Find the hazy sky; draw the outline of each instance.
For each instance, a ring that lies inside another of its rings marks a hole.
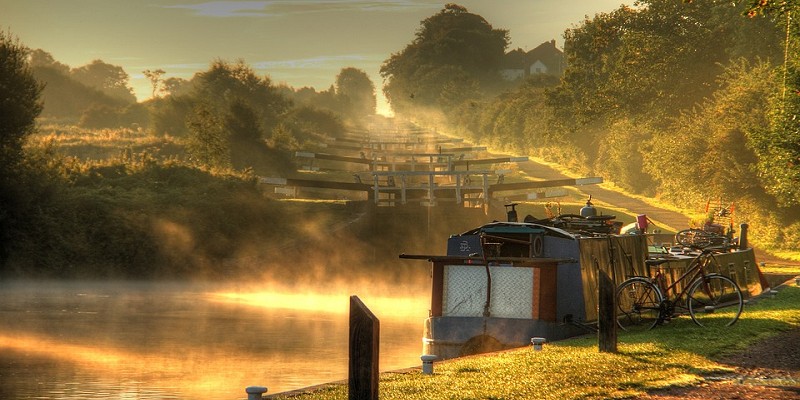
[[[142,74],[143,70],[160,68],[166,71],[165,77],[191,78],[194,73],[207,70],[212,59],[219,58],[232,62],[242,58],[259,73],[268,75],[276,83],[285,83],[294,87],[310,86],[322,91],[334,83],[336,74],[344,67],[356,67],[368,73],[378,88],[383,85],[378,72],[382,62],[411,42],[422,20],[439,12],[447,1],[411,0],[299,0],[265,1],[139,0],[0,0],[0,29],[9,31],[30,48],[40,48],[52,54],[55,59],[72,67],[79,67],[97,59],[125,68],[138,100],[150,98],[150,84]],[[613,10],[630,0],[463,0],[454,2],[483,17],[495,28],[509,30],[511,41],[510,48],[531,49],[546,41],[555,39],[559,47],[563,46],[563,32],[589,16]],[[379,111],[386,107],[379,100]]]

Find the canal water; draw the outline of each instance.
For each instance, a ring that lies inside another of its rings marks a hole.
[[[380,366],[383,371],[419,365],[423,319],[428,315],[427,287],[412,292],[362,296],[358,293],[248,288],[231,285],[177,283],[85,282],[0,282],[0,399],[184,399],[189,398],[246,399],[245,386],[267,386],[271,394],[347,378],[349,294],[357,294],[381,321]]]

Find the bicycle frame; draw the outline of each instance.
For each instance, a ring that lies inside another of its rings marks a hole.
[[[689,267],[680,277],[676,279],[669,286],[664,287],[662,280],[665,279],[659,267],[659,270],[653,279],[654,282],[662,293],[663,298],[672,302],[673,307],[679,304],[690,288],[692,282],[694,282],[699,278],[704,278],[708,275],[704,269],[714,257],[712,250],[702,250],[701,253],[690,262]],[[677,291],[677,284],[685,282],[679,293]],[[670,299],[669,294],[673,292],[677,294]],[[703,290],[708,292],[707,288]],[[682,306],[681,308],[687,308]]]

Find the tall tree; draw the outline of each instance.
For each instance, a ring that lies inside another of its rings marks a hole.
[[[364,71],[351,67],[342,69],[336,78],[336,94],[341,102],[344,103],[347,113],[357,118],[375,114],[376,102],[375,86]]]
[[[395,110],[399,112],[416,107],[435,107],[450,106],[463,100],[467,92],[472,97],[476,91],[492,85],[498,78],[498,70],[508,43],[508,31],[495,29],[483,17],[471,13],[462,6],[450,3],[437,14],[423,20],[414,40],[401,51],[392,55],[381,67],[380,73],[386,82],[384,92]]]
[[[33,199],[26,191],[31,185],[31,181],[25,182],[23,163],[25,159],[23,145],[26,139],[35,130],[35,120],[43,108],[39,98],[43,87],[34,77],[28,62],[28,48],[9,32],[0,31],[0,267],[4,266],[11,243],[16,239],[13,231],[15,225],[29,224],[21,214]]]
[[[167,72],[161,69],[152,70],[148,69],[143,71],[143,75],[150,80],[152,88],[152,98],[156,98],[159,91],[163,90],[162,86],[163,82],[161,77]]]
[[[22,44],[9,32],[0,31],[0,173],[3,182],[12,175],[23,157],[23,151],[22,147],[25,140],[33,131],[35,126],[35,119],[43,109],[39,98],[43,87],[34,77],[28,62],[28,48]]]

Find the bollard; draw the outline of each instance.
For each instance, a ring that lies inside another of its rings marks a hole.
[[[251,386],[246,388],[246,392],[248,395],[248,400],[258,400],[262,399],[262,394],[266,392],[267,392],[268,388],[261,386]]]
[[[748,240],[748,231],[749,225],[746,223],[741,223],[740,226],[739,249],[743,250],[747,249],[749,245]]]
[[[543,345],[546,341],[546,339],[541,337],[535,337],[531,338],[531,343],[535,351],[541,351],[543,347]]]
[[[796,285],[799,286],[800,286],[800,277],[796,277],[795,280]]]
[[[715,311],[715,306],[704,306],[704,312],[707,313],[714,313]]]
[[[438,357],[435,355],[429,355],[425,354],[427,355],[421,355],[422,365],[422,373],[428,375],[432,375],[433,373],[433,361]]]

